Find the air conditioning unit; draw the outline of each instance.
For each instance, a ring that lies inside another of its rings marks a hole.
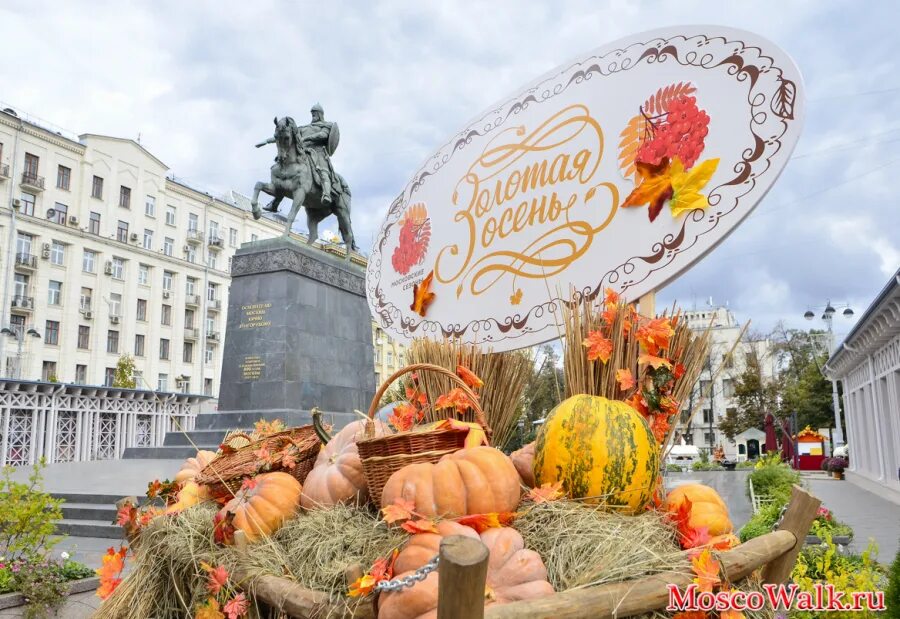
[[[110,318],[110,323],[113,324],[119,324],[120,320],[120,317],[115,315],[111,315]]]
[[[78,226],[79,222],[77,216],[73,215],[69,217],[68,221],[71,226]]]
[[[43,259],[49,259],[50,255],[50,244],[48,243],[43,243],[42,246],[41,255]]]
[[[171,294],[170,291],[163,291],[162,294],[162,298],[165,299],[169,299]]]
[[[183,245],[183,251],[186,253],[190,251],[190,247],[189,245],[185,245],[184,247]]]
[[[105,275],[112,275],[113,270],[113,266],[112,261],[107,260],[105,264],[104,271]]]
[[[85,320],[90,320],[93,318],[93,314],[91,310],[85,310],[81,312]]]
[[[130,240],[133,242],[137,242],[139,239],[139,235],[136,233],[132,232],[130,235]]]

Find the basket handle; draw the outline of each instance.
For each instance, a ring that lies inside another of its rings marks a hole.
[[[370,421],[374,420],[377,407],[382,397],[389,387],[399,378],[409,373],[421,370],[426,371],[433,371],[444,375],[449,378],[460,388],[470,401],[478,423],[486,430],[490,430],[477,396],[462,379],[453,372],[441,366],[425,363],[418,363],[409,365],[398,370],[386,379],[377,391],[369,407],[368,416]]]
[[[223,439],[223,444],[226,440],[230,440],[234,438],[245,438],[251,445],[259,440],[255,439],[248,434],[244,432],[240,431],[235,431],[230,433]]]

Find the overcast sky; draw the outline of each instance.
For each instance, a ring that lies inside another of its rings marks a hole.
[[[810,326],[801,319],[808,306],[849,302],[859,315],[900,265],[900,206],[893,190],[900,172],[900,80],[896,29],[900,21],[900,3],[779,0],[771,2],[626,1],[546,2],[200,2],[54,2],[5,0],[0,7],[0,101],[75,133],[93,132],[137,139],[170,167],[175,175],[212,191],[248,191],[267,174],[273,152],[252,145],[271,135],[273,115],[308,119],[308,109],[317,100],[341,127],[342,141],[334,163],[352,186],[354,223],[361,246],[367,250],[388,206],[423,160],[471,117],[511,91],[571,57],[631,33],[669,25],[703,23],[742,27],[772,39],[795,58],[804,76],[808,96],[806,127],[791,164],[754,214],[714,252],[662,292],[658,301],[688,306],[727,302],[742,321],[752,317],[756,329],[769,330],[780,319],[792,326]],[[846,333],[853,321],[837,320],[836,331]]]

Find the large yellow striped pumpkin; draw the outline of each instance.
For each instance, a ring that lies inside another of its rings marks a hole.
[[[536,486],[561,481],[566,494],[573,498],[587,498],[630,513],[638,512],[651,502],[659,473],[659,450],[655,439],[648,425],[641,415],[624,402],[586,395],[576,395],[560,403],[549,415],[536,437],[534,469]]]

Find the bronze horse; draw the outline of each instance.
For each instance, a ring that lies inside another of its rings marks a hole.
[[[293,224],[302,206],[306,208],[309,235],[307,244],[313,244],[318,238],[318,224],[331,214],[336,216],[343,241],[347,249],[346,259],[349,260],[351,250],[357,249],[352,233],[350,217],[350,190],[345,180],[339,174],[335,174],[337,187],[332,200],[323,203],[320,183],[316,181],[314,173],[315,165],[309,151],[301,142],[298,127],[291,117],[275,118],[275,141],[278,153],[275,164],[271,168],[271,179],[270,183],[256,182],[251,203],[254,218],[259,219],[262,214],[258,204],[258,198],[260,191],[274,197],[265,209],[276,213],[283,198],[292,198],[292,206],[288,215],[283,236],[289,236]]]

